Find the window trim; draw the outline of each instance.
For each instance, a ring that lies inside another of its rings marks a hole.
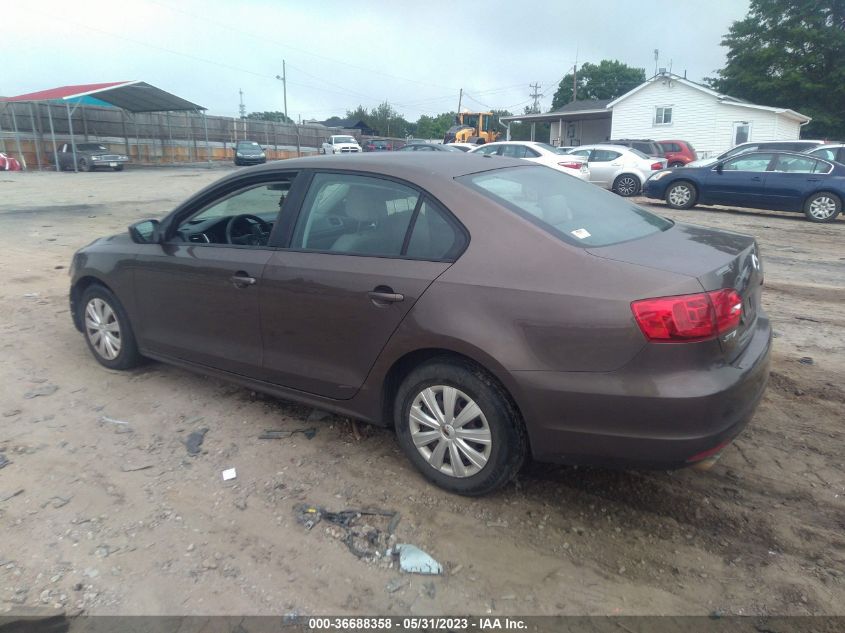
[[[471,235],[464,225],[445,205],[428,191],[415,184],[403,179],[379,173],[347,169],[312,168],[303,171],[307,177],[296,206],[283,221],[290,224],[281,243],[276,248],[293,253],[308,253],[352,257],[365,257],[385,259],[453,263],[465,252],[471,242]],[[377,255],[361,253],[349,253],[336,251],[294,248],[291,245],[295,228],[303,211],[305,197],[310,189],[314,176],[320,173],[366,177],[388,181],[410,188],[418,193],[418,199],[403,240],[403,245],[399,255]],[[463,239],[455,242],[459,247],[453,248],[445,257],[438,259],[411,257],[401,254],[406,252],[417,216],[424,200],[433,203]]]
[[[286,169],[227,180],[200,192],[178,207],[162,220],[162,244],[189,244],[193,246],[210,247],[243,248],[266,250],[272,250],[278,247],[279,234],[285,216],[280,209],[276,216],[267,244],[262,246],[241,245],[195,242],[174,242],[173,239],[181,223],[216,204],[241,192],[266,184],[279,181],[287,175],[294,175],[288,197],[291,203],[290,208],[293,212],[295,202],[298,208],[300,202],[295,197],[301,187],[305,170],[299,169]]]
[[[652,123],[654,127],[665,127],[672,126],[674,122],[674,104],[669,104],[667,105],[655,106],[654,114]],[[670,120],[666,123],[665,118],[666,109],[670,111]],[[658,122],[657,117],[658,111],[662,111],[662,120]]]

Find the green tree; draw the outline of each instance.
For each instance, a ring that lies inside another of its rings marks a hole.
[[[280,111],[265,111],[263,112],[252,112],[246,115],[246,119],[256,120],[278,122],[289,123],[293,123],[293,121],[290,117],[286,117],[284,113]]]
[[[751,0],[748,17],[733,23],[721,44],[728,48],[727,63],[709,83],[718,91],[764,105],[789,108],[813,117],[813,121],[803,129],[803,136],[837,138],[845,138],[845,7],[845,0]]]
[[[577,70],[577,100],[596,99],[613,99],[631,90],[645,81],[645,69],[631,67],[621,62],[614,60],[602,60],[598,65],[585,63]],[[573,85],[574,77],[572,71],[563,77],[553,98],[552,110],[555,110],[573,101]]]
[[[454,124],[455,116],[455,112],[447,112],[433,116],[421,115],[417,122],[417,129],[416,133],[420,138],[431,139],[442,139],[445,135],[446,131]]]

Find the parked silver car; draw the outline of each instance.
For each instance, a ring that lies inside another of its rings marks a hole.
[[[644,183],[653,172],[665,168],[667,164],[666,159],[650,157],[638,150],[618,145],[602,144],[578,146],[567,153],[587,158],[590,171],[590,182],[609,189],[621,196],[626,197],[633,196],[640,192]]]
[[[821,145],[810,150],[805,150],[809,155],[831,161],[834,161],[845,164],[845,144],[837,143],[835,144]]]

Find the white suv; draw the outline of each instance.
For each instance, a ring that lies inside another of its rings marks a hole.
[[[476,146],[468,153],[490,156],[500,156],[514,158],[519,158],[545,165],[567,174],[586,181],[590,181],[590,172],[586,159],[579,156],[569,155],[555,147],[541,142],[525,141],[503,141]]]
[[[643,184],[650,176],[654,172],[665,168],[667,163],[665,158],[650,157],[638,150],[624,146],[605,144],[599,144],[575,147],[567,153],[586,158],[588,162],[590,171],[590,182],[609,189],[621,196],[626,197],[638,194],[641,190]]]
[[[354,137],[349,135],[332,135],[321,145],[320,154],[331,154],[358,153],[362,152],[362,148]]]

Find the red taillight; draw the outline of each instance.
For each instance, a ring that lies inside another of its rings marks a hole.
[[[571,169],[580,170],[583,164],[582,162],[572,161],[566,162],[559,162],[558,164],[563,167]]]
[[[659,342],[682,341],[699,341],[719,336],[737,327],[740,321],[742,309],[742,299],[734,289],[722,289],[705,293],[648,299],[632,302],[631,307],[637,322],[643,333],[649,340]]]
[[[731,443],[732,438],[723,441],[711,448],[696,454],[686,459],[687,464],[702,461],[717,454],[722,451],[725,447]]]
[[[651,165],[651,170],[660,170],[664,168],[663,163],[659,162],[656,162]]]

